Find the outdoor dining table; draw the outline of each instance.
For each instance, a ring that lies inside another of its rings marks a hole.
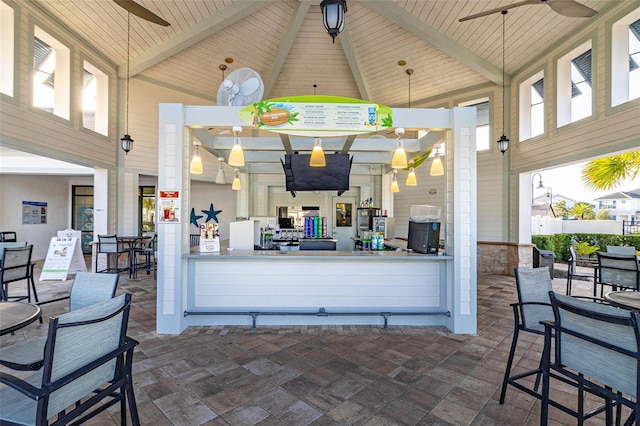
[[[148,236],[144,236],[132,235],[128,236],[117,236],[116,238],[119,243],[126,244],[126,248],[128,251],[129,260],[128,258],[129,274],[130,279],[133,275],[133,273],[135,249],[141,246],[144,241],[153,238]]]
[[[30,324],[41,317],[41,308],[37,305],[25,302],[7,301],[0,301],[0,335],[3,335],[11,333]]]
[[[636,310],[640,310],[640,292],[636,291],[613,291],[605,294],[604,298],[611,304],[625,309]]]

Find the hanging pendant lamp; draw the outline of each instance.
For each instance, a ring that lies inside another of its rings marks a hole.
[[[502,84],[503,118],[503,128],[501,136],[497,142],[499,150],[503,155],[508,150],[509,146],[509,140],[505,134],[505,119],[506,113],[505,90],[505,20],[508,10],[504,10],[501,12],[503,17],[502,22]]]
[[[409,173],[407,176],[405,184],[407,186],[417,186],[417,180],[415,172],[415,169],[412,167],[410,167]]]
[[[237,169],[235,169],[235,177],[232,183],[232,190],[237,190],[237,191],[241,190],[241,183],[239,177],[239,170]]]
[[[444,175],[444,170],[439,151],[440,147],[441,146],[436,146],[438,147],[434,147],[434,156],[431,167],[430,172],[430,176],[440,176]]]
[[[129,134],[128,129],[128,116],[129,94],[129,76],[130,72],[129,68],[130,60],[130,17],[131,13],[128,11],[127,28],[127,64],[126,87],[125,116],[125,135],[120,139],[121,147],[125,152],[125,156],[133,149],[133,145],[134,141]]]
[[[226,177],[224,173],[223,166],[224,160],[223,156],[218,158],[219,164],[219,168],[216,176],[215,183],[218,184],[226,184]]]
[[[190,173],[195,174],[203,174],[203,164],[200,156],[199,149],[201,142],[197,141],[193,141],[193,145],[195,146],[195,150],[192,158],[190,164]]]
[[[346,0],[323,0],[320,5],[322,11],[324,28],[332,38],[333,43],[335,43],[335,38],[341,33],[344,28],[344,16],[347,9]]]
[[[242,132],[242,127],[238,126],[233,126],[234,140],[234,144],[232,148],[231,152],[229,156],[228,164],[233,167],[243,167],[245,164],[244,156],[242,148],[240,139],[237,135]]]
[[[321,144],[321,138],[316,137],[314,141],[314,146],[310,157],[310,161],[309,165],[312,167],[325,167],[326,163],[325,156]]]
[[[396,128],[395,132],[397,136],[397,145],[392,158],[391,165],[392,169],[402,169],[407,167],[408,165],[407,157],[402,142],[401,137],[405,132],[404,128]]]

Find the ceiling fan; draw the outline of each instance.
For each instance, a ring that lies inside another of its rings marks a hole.
[[[501,7],[488,10],[459,19],[459,22],[462,22],[496,13],[521,6],[532,5],[546,4],[554,11],[559,14],[569,17],[592,17],[598,12],[574,0],[525,0]]]
[[[132,14],[137,16],[150,22],[164,26],[170,26],[170,23],[165,20],[144,7],[132,0],[112,0],[117,4]]]

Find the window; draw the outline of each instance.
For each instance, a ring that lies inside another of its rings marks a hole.
[[[108,135],[108,79],[107,75],[88,62],[84,60],[83,75],[82,121],[84,127],[106,136]]]
[[[580,46],[558,60],[557,65],[557,126],[561,127],[592,115],[593,94],[592,91],[592,60],[591,41]]]
[[[616,106],[634,99],[640,98],[640,8],[635,10],[630,14],[613,24],[611,31],[611,62],[612,66],[611,87],[611,106]]]
[[[151,186],[139,186],[139,213],[140,211],[139,224],[140,234],[149,231],[155,231],[155,220],[156,202],[155,187]]]
[[[464,103],[460,103],[459,106],[472,106],[476,107],[477,114],[476,123],[476,151],[482,151],[489,150],[491,145],[490,140],[490,127],[489,123],[490,119],[489,108],[489,102],[488,98],[484,98]]]
[[[520,84],[519,89],[519,105],[520,109],[519,116],[519,137],[521,141],[540,135],[544,133],[544,73],[541,71]]]
[[[12,97],[14,96],[14,19],[14,9],[3,2],[0,2],[0,56],[2,59],[0,62],[0,92]]]
[[[49,112],[68,120],[70,116],[70,49],[63,45],[53,37],[38,27],[34,27],[33,66],[33,106]]]

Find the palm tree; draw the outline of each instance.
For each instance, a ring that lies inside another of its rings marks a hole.
[[[640,173],[640,151],[633,151],[625,153],[589,161],[582,169],[582,182],[588,188],[604,190],[609,190],[614,188],[621,184],[623,180],[636,178]]]
[[[595,218],[595,214],[594,209],[592,205],[585,202],[580,201],[573,206],[570,212],[570,214],[577,217],[581,220],[591,220]]]

